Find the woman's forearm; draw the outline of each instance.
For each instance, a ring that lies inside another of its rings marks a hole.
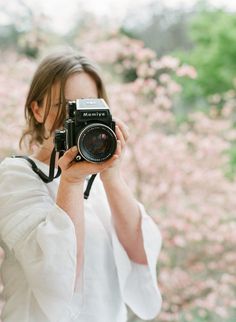
[[[147,265],[147,260],[143,244],[143,240],[141,228],[141,216],[139,208],[137,202],[123,178],[119,174],[111,180],[103,180],[104,189],[105,189],[108,200],[112,214],[115,228],[119,240],[125,249],[130,259],[137,263]]]
[[[62,176],[59,186],[56,200],[56,204],[65,211],[70,218],[74,224],[77,242],[77,263],[76,276],[76,280],[78,280],[80,273],[82,269],[84,254],[84,237],[85,233],[84,220],[84,210],[83,187],[83,182],[79,183],[72,183],[65,181]]]

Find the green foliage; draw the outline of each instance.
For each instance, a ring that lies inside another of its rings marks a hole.
[[[131,39],[137,39],[139,38],[137,32],[134,30],[130,30],[127,28],[124,27],[126,26],[121,26],[119,30],[120,35],[126,36],[130,38]]]
[[[236,75],[236,13],[226,12],[220,9],[214,10],[205,9],[201,11],[192,19],[190,31],[190,35],[195,46],[189,53],[183,53],[178,55],[186,62],[187,62],[196,68],[198,75],[197,79],[189,85],[185,83],[184,85],[185,91],[184,93],[187,98],[195,98],[201,96],[207,96],[216,93],[222,93],[232,88],[232,82]]]
[[[236,145],[235,142],[227,152],[229,158],[229,162],[226,171],[226,177],[230,179],[230,180],[234,180],[235,179],[236,169]]]
[[[20,33],[13,24],[8,26],[0,26],[0,48],[2,49],[6,49],[11,48],[15,49],[15,45],[18,41],[20,34]]]

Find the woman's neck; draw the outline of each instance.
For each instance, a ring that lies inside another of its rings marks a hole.
[[[50,160],[51,154],[53,150],[54,146],[52,142],[52,138],[49,139],[44,141],[42,145],[36,148],[32,155],[30,156],[44,163],[49,165],[50,164]]]

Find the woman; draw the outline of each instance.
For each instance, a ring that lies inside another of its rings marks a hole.
[[[2,314],[2,322],[123,322],[127,321],[126,304],[142,319],[152,319],[159,313],[161,305],[161,299],[156,280],[156,263],[161,244],[161,238],[157,227],[131,193],[120,172],[120,163],[128,136],[128,127],[116,119],[117,150],[110,159],[101,163],[79,162],[73,161],[78,152],[76,146],[69,149],[57,162],[56,166],[61,168],[61,176],[50,183],[44,183],[36,173],[32,171],[31,165],[24,159],[6,158],[0,165],[0,223],[1,245],[5,252],[5,258],[1,268],[5,303]],[[65,111],[66,101],[87,98],[107,98],[102,80],[95,66],[87,59],[70,50],[49,55],[40,64],[33,78],[25,105],[26,127],[20,142],[28,138],[29,149],[37,145],[30,157],[44,173],[48,173],[55,129],[61,128],[65,119]],[[88,200],[84,200],[83,195],[88,176],[95,173],[99,174],[94,183]]]

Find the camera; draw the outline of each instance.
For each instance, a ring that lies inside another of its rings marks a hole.
[[[117,145],[117,140],[115,132],[115,123],[112,119],[109,107],[104,100],[100,98],[96,99],[78,99],[74,101],[68,101],[67,106],[67,116],[62,130],[56,130],[55,133],[54,143],[56,152],[64,152],[72,147],[76,145],[78,149],[78,153],[74,161],[81,161],[85,160],[94,163],[102,162],[109,159],[115,152]]]

